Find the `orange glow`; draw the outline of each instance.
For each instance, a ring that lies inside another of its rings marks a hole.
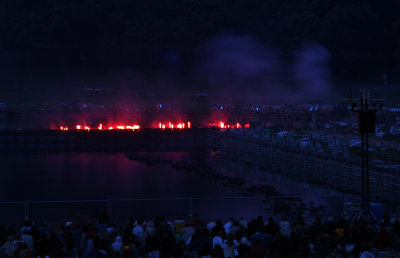
[[[248,128],[250,127],[249,123],[241,125],[238,121],[236,124],[226,124],[226,123],[222,121],[218,121],[217,123],[209,123],[208,126],[211,127],[215,127],[221,129],[225,129],[244,128]]]
[[[138,130],[142,128],[139,124],[131,124],[129,125],[121,123],[116,125],[108,125],[103,123],[99,123],[97,126],[91,127],[85,123],[85,125],[79,125],[81,124],[76,125],[72,128],[74,128],[77,130],[88,130],[86,131],[93,130]],[[164,129],[168,128],[169,129],[181,129],[190,128],[191,126],[191,122],[181,122],[177,123],[169,122],[166,123],[158,122],[158,128],[156,123],[154,128]],[[59,130],[64,131],[68,130],[68,127],[64,126],[59,126]]]
[[[174,128],[180,129],[184,129],[186,126],[185,122],[182,122],[174,124],[175,123],[169,122],[165,124],[160,122],[158,124],[158,128],[161,129],[167,129],[165,128],[172,129],[176,129]],[[190,122],[187,122],[188,125],[187,128],[190,128]]]
[[[138,125],[134,125],[132,126],[126,126],[126,129],[136,130],[140,129],[140,126]]]

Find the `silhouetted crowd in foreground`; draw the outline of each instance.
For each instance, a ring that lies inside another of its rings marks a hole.
[[[307,224],[301,215],[294,220],[290,221],[285,217],[276,222],[271,216],[265,222],[261,216],[254,220],[236,219],[231,218],[227,221],[223,222],[219,220],[203,221],[197,216],[193,216],[189,222],[180,217],[169,220],[161,217],[145,220],[141,218],[124,223],[119,222],[107,223],[108,217],[104,216],[95,223],[80,225],[76,222],[68,221],[57,227],[52,227],[46,222],[38,226],[32,226],[27,220],[21,228],[0,226],[1,248],[1,257],[147,257],[151,258],[164,257],[299,257],[398,257],[398,245],[400,226],[398,218],[385,218],[378,223],[371,223],[351,221],[341,218],[330,217],[325,219],[317,218]]]

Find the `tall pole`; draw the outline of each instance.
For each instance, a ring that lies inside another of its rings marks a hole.
[[[358,215],[356,219],[359,220],[364,217],[368,219],[376,220],[374,216],[370,210],[370,185],[369,162],[369,133],[375,133],[375,114],[378,108],[383,108],[381,104],[377,106],[377,103],[370,105],[369,90],[363,89],[359,92],[361,93],[359,103],[351,102],[351,109],[357,112],[358,116],[358,128],[360,133],[361,141],[361,204],[361,208]]]
[[[362,208],[361,212],[365,215],[370,215],[370,198],[369,185],[370,181],[369,170],[369,133],[375,132],[375,110],[369,108],[369,90],[362,89],[361,94],[360,105],[358,113],[359,118],[359,129],[361,136],[361,165],[362,187]]]

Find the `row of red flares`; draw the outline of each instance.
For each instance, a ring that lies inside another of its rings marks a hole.
[[[141,129],[141,126],[137,124],[129,125],[121,124],[114,126],[105,126],[102,124],[100,124],[96,127],[92,127],[85,125],[79,125],[79,124],[71,129],[80,130],[88,130],[86,131],[93,130],[133,130],[133,131]],[[165,123],[159,122],[157,126],[153,126],[153,128],[166,129],[184,129],[191,128],[191,122],[172,123],[172,122]],[[242,125],[239,122],[235,124],[227,124],[222,121],[215,123],[211,123],[207,126],[211,127],[215,127],[221,129],[250,128],[248,123]],[[60,131],[68,131],[70,128],[66,126],[60,126]]]
[[[219,122],[215,124],[211,123],[210,122],[209,127],[216,127],[222,129],[239,128],[248,128],[251,126],[247,123],[243,125],[242,125],[238,122],[235,124],[226,124],[225,122],[219,121]]]
[[[158,128],[161,129],[180,129],[191,128],[191,122],[184,123],[180,123],[174,124],[170,122],[166,123],[158,123]]]
[[[124,125],[110,126],[106,127],[102,125],[104,124],[100,124],[96,127],[92,127],[85,125],[79,125],[79,124],[74,127],[71,129],[80,130],[88,130],[86,131],[93,130],[139,130],[140,128],[140,126],[135,124],[133,125]],[[68,131],[70,128],[66,126],[60,126],[59,130],[60,129],[62,131]]]
[[[72,129],[79,130],[88,130],[86,131],[95,130],[133,130],[133,131],[141,129],[141,126],[137,124],[129,125],[121,124],[114,126],[105,126],[102,124],[100,124],[96,127],[92,127],[85,125],[81,125],[79,124],[74,127],[73,126]],[[170,122],[166,123],[158,123],[158,127],[154,127],[156,128],[163,129],[180,129],[191,128],[191,122],[173,123]],[[68,131],[70,128],[66,126],[60,126],[59,130],[64,131]]]

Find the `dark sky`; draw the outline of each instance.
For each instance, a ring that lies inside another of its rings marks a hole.
[[[229,0],[177,0],[173,1],[153,0],[96,0],[77,1],[69,0],[46,0],[42,1],[22,0],[1,0],[0,5],[0,64],[2,92],[18,94],[18,88],[27,92],[60,86],[69,88],[90,87],[132,87],[137,90],[141,87],[158,89],[185,89],[189,91],[208,90],[218,88],[223,92],[231,88],[240,92],[244,87],[250,89],[250,95],[270,92],[272,88],[279,88],[278,94],[285,94],[289,91],[298,95],[304,84],[318,84],[317,88],[310,86],[305,93],[324,94],[328,83],[339,80],[380,82],[382,73],[388,73],[393,79],[399,70],[400,42],[400,19],[397,12],[400,8],[399,1],[357,0],[281,0]]]

